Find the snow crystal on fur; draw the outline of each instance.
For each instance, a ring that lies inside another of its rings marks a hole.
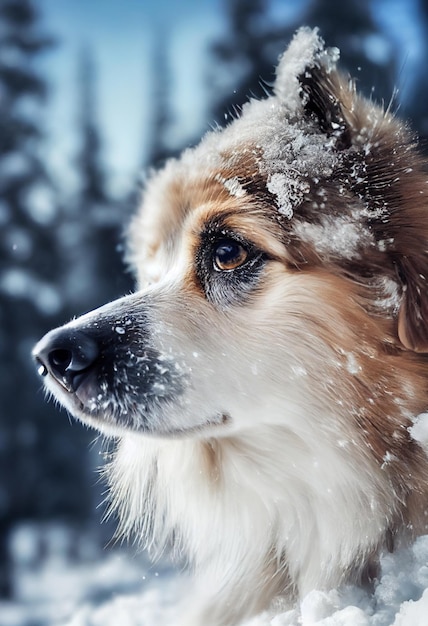
[[[308,182],[287,173],[278,172],[271,175],[268,180],[267,187],[270,193],[277,196],[277,204],[279,212],[289,219],[293,218],[293,207],[298,206],[304,198],[305,194],[311,190]]]
[[[315,249],[320,255],[328,256],[336,256],[349,259],[354,259],[359,258],[361,249],[371,238],[370,231],[355,219],[350,219],[348,215],[343,216],[323,216],[319,223],[299,222],[294,226],[294,231],[302,241],[306,241],[312,243]]]
[[[329,71],[333,70],[339,58],[339,50],[335,48],[324,49],[324,42],[318,33],[318,29],[311,29],[307,27],[299,29],[287,49],[280,58],[279,64],[276,71],[275,93],[286,106],[292,115],[302,111],[301,85],[298,78],[307,70],[317,65],[321,65]]]
[[[233,177],[229,179],[223,177],[218,174],[215,179],[222,183],[232,196],[238,197],[242,197],[247,193],[240,183],[237,177]]]

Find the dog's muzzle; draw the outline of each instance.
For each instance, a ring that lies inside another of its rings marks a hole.
[[[75,415],[83,420],[87,417],[92,424],[94,418],[127,428],[149,431],[159,428],[154,422],[166,404],[177,404],[187,384],[187,369],[179,356],[175,355],[167,344],[160,349],[153,341],[152,323],[149,319],[146,308],[140,302],[138,308],[133,306],[135,297],[130,296],[109,305],[60,328],[51,331],[43,337],[32,351],[39,373],[44,379],[47,388]]]

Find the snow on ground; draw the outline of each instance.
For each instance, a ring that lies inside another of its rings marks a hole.
[[[43,559],[38,558],[34,546],[40,546],[40,531],[31,527],[18,529],[12,542],[12,553],[14,561],[14,597],[12,601],[0,603],[0,626],[175,626],[177,600],[183,597],[184,581],[167,566],[159,564],[152,566],[144,555],[136,555],[126,549],[98,549],[93,541],[86,537],[76,551],[76,541],[65,528],[56,526],[45,531]],[[428,626],[428,535],[418,539],[412,547],[383,557],[381,578],[373,594],[354,586],[328,592],[312,591],[296,608],[287,610],[279,604],[274,611],[259,616],[247,622],[246,626]]]
[[[13,598],[7,602],[0,602],[0,626],[55,626],[65,624],[77,613],[87,608],[92,611],[95,607],[114,602],[114,598],[128,597],[131,593],[144,595],[159,579],[166,580],[170,575],[170,566],[159,563],[153,566],[145,554],[138,554],[134,548],[108,547],[93,533],[87,533],[59,524],[40,525],[26,524],[16,528],[9,543],[13,566]],[[114,626],[123,626],[119,620]]]

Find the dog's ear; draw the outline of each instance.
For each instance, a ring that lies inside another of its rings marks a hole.
[[[341,150],[348,148],[352,145],[351,130],[345,118],[340,97],[341,86],[337,80],[337,73],[332,74],[327,72],[325,68],[314,66],[299,77],[302,89],[302,98],[305,114],[315,117],[318,122],[320,129],[329,137],[333,138],[336,149]]]
[[[343,79],[335,67],[340,54],[337,48],[326,48],[317,30],[304,27],[297,32],[281,59],[277,68],[274,92],[290,121],[311,120],[328,139],[328,146],[341,151],[354,147],[348,152],[349,166],[353,173],[348,181],[349,188],[364,202],[369,227],[379,245],[379,250],[384,249],[389,258],[386,264],[393,263],[401,286],[401,299],[398,311],[397,337],[405,348],[417,352],[428,353],[428,205],[427,176],[423,158],[419,154],[413,138],[405,125],[373,103],[359,97],[352,82]]]
[[[335,67],[340,54],[337,48],[324,48],[324,40],[319,36],[317,28],[313,30],[304,27],[297,32],[281,59],[277,68],[274,90],[276,95],[293,116],[308,116],[314,118],[317,122],[321,131],[331,138],[336,148],[340,150],[350,147],[351,143],[351,131],[344,114],[342,99],[349,99],[353,94],[353,89],[347,86],[346,90]]]
[[[398,304],[397,329],[398,339],[404,347],[415,352],[428,353],[428,192],[426,159],[420,152],[416,138],[405,124],[373,104],[360,101],[359,105],[355,106],[355,114],[362,137],[364,129],[370,129],[368,137],[360,145],[354,136],[354,151],[349,153],[355,155],[354,167],[357,175],[351,178],[351,187],[364,203],[369,227],[377,243],[377,247],[385,256],[383,261],[377,259],[375,271],[392,265],[401,288],[400,300]]]

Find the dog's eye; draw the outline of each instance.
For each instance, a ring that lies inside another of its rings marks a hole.
[[[249,254],[247,250],[238,242],[232,239],[222,239],[215,245],[213,258],[215,269],[221,271],[231,271],[243,265],[247,261]]]

